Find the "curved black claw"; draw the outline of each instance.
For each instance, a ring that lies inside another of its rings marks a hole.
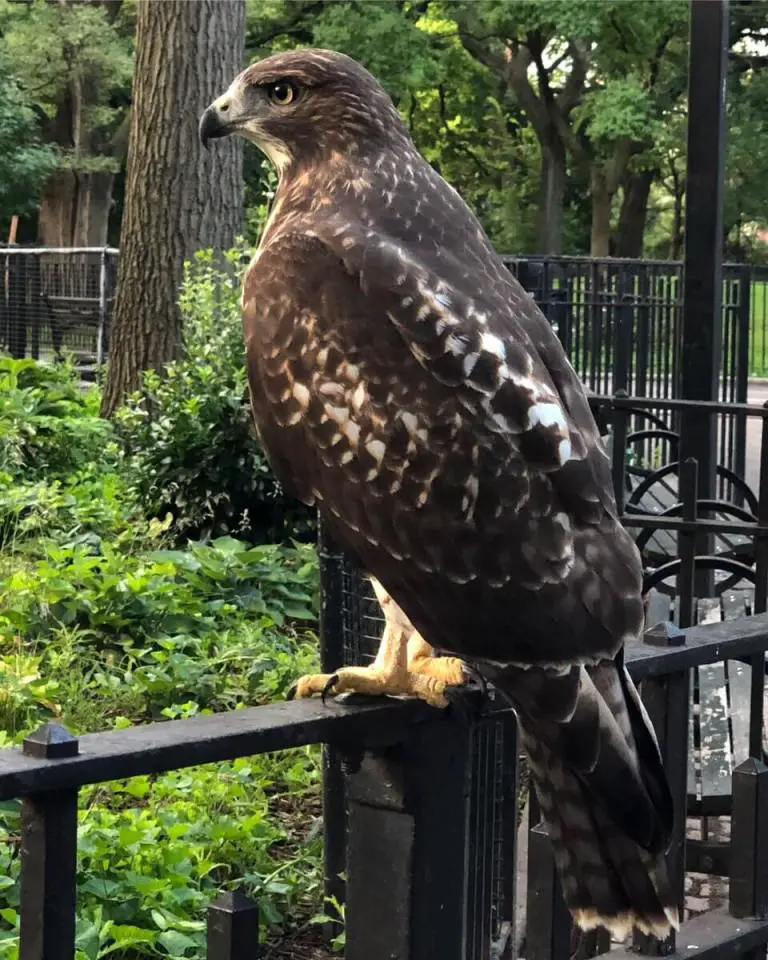
[[[463,666],[464,673],[479,686],[485,698],[488,694],[488,679],[474,666],[464,661]]]
[[[332,674],[329,678],[324,687],[321,694],[321,699],[324,705],[327,697],[339,681],[339,677],[338,674]]]
[[[293,682],[286,693],[286,700],[290,701],[294,700],[297,692],[298,684],[297,682]]]
[[[478,675],[477,686],[467,685],[445,687],[444,694],[449,703],[449,708],[465,722],[471,725],[481,721],[488,715],[487,686]]]

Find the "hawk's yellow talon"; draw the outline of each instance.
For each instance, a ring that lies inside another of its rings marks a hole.
[[[379,695],[416,697],[437,708],[446,708],[449,702],[445,694],[446,688],[465,685],[466,675],[462,661],[454,657],[435,657],[433,649],[415,629],[410,621],[375,579],[373,585],[385,618],[385,627],[375,662],[369,667],[352,666],[341,668],[333,674],[318,674],[302,676],[295,684],[295,696],[300,699],[320,693],[323,700],[330,695],[336,696],[345,693],[355,693],[372,696]]]

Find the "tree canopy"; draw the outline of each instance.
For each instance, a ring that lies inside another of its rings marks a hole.
[[[360,60],[382,81],[401,111],[420,149],[474,207],[498,247],[506,252],[557,252],[625,256],[680,256],[683,233],[689,0],[433,0],[247,0],[245,60],[253,60],[276,50],[313,44],[342,50]],[[0,218],[25,209],[36,197],[40,206],[39,235],[67,239],[59,224],[71,210],[72,177],[94,193],[87,215],[102,218],[99,229],[81,230],[82,239],[106,237],[108,217],[113,238],[120,219],[130,111],[136,0],[95,0],[91,3],[0,0],[0,72],[12,91],[3,98],[0,133],[14,143],[15,151],[4,151],[0,173]],[[768,1],[734,0],[732,10],[725,240],[729,256],[756,259],[767,254],[760,240],[768,227],[768,209],[762,196],[768,170],[768,54]],[[269,170],[254,150],[245,156],[247,232],[255,240],[273,184]],[[13,200],[1,188],[6,176],[22,185],[26,201]]]

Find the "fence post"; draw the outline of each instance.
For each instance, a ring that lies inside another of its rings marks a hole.
[[[618,390],[630,392],[630,383],[632,375],[632,362],[634,315],[633,304],[635,300],[634,291],[634,278],[626,269],[619,273],[618,284],[618,302],[615,314],[616,318],[614,350],[615,354],[612,389],[614,393]]]
[[[19,359],[26,357],[27,337],[27,307],[26,303],[27,293],[25,279],[25,269],[24,254],[17,251],[8,258],[8,351],[12,357]]]
[[[648,379],[654,377],[654,371],[657,370],[655,351],[652,347],[651,330],[651,288],[652,282],[650,273],[651,267],[646,264],[639,264],[640,272],[638,276],[638,302],[637,315],[638,319],[637,334],[635,380],[634,392],[637,396],[648,397]],[[658,347],[654,342],[654,346],[657,351]],[[650,395],[656,392],[652,390]]]
[[[768,767],[759,759],[749,758],[735,769],[732,776],[731,861],[729,893],[731,914],[738,918],[752,917],[758,919],[768,919]]]
[[[342,875],[346,868],[346,834],[347,830],[346,793],[342,752],[337,746],[325,745],[323,751],[324,888],[326,898],[343,904],[345,900],[345,884]],[[344,665],[343,580],[343,554],[329,536],[324,524],[318,516],[318,552],[320,564],[321,588],[320,639],[321,669],[330,674]],[[334,923],[329,923],[325,933],[329,940],[339,932]],[[332,916],[333,907],[329,903],[325,911]]]
[[[349,806],[348,877],[346,915],[346,960],[465,960],[467,870],[477,868],[467,862],[468,811],[471,725],[458,716],[443,715],[412,730],[406,742],[366,752],[358,771],[347,776]],[[491,910],[489,888],[487,910]]]
[[[516,935],[519,925],[516,914],[517,892],[519,794],[521,789],[519,740],[516,716],[512,713],[499,721],[498,725],[502,739],[502,784],[501,829],[502,857],[501,900],[499,907],[502,913],[499,931],[498,956],[503,960],[517,960],[513,952],[517,945]]]
[[[675,816],[672,842],[666,859],[671,888],[676,892],[678,904],[682,912],[684,903],[686,819],[687,809],[687,764],[690,681],[688,671],[684,670],[659,677],[649,677],[641,685],[641,696],[656,733],[674,804]],[[675,932],[661,940],[635,930],[633,937],[634,950],[643,955],[660,956],[675,952]],[[656,646],[677,646],[685,642],[685,634],[672,625],[660,624],[645,633],[643,640]]]
[[[34,360],[39,360],[41,331],[45,301],[43,297],[42,280],[42,259],[40,255],[34,254],[29,257],[27,271],[27,288],[30,299],[29,316],[32,338],[30,354]]]
[[[106,288],[107,280],[106,276],[107,260],[107,248],[102,248],[100,255],[99,290],[99,316],[97,338],[97,364],[102,364],[104,359],[104,340],[107,310],[106,305]]]
[[[623,513],[626,496],[627,450],[627,443],[629,428],[629,415],[628,410],[613,403],[611,411],[612,441],[612,464],[611,469],[614,494],[619,514]],[[616,391],[613,395],[614,401],[622,401],[627,399],[627,391],[622,389]]]
[[[209,906],[207,912],[207,960],[254,960],[259,954],[259,908],[256,902],[237,892],[228,892],[213,901]]]
[[[748,385],[750,369],[751,317],[751,268],[745,265],[739,268],[739,301],[737,319],[737,330],[734,378],[735,382],[735,403],[748,403]],[[735,413],[734,418],[734,441],[733,445],[734,461],[728,464],[739,476],[745,476],[747,435],[747,417],[745,413]],[[740,491],[732,491],[736,498],[735,502],[739,504],[744,503]]]
[[[21,890],[19,960],[73,960],[75,952],[77,817],[78,790],[68,790],[22,798]],[[79,743],[63,726],[47,723],[23,742],[24,755],[53,760],[77,755]]]
[[[546,826],[541,822],[529,831],[528,862],[527,920],[525,936],[525,960],[564,960],[571,955],[570,945],[573,924],[564,900],[550,840]]]

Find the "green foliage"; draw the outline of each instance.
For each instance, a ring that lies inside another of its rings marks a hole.
[[[77,960],[92,960],[131,948],[133,956],[163,956],[201,958],[205,955],[205,907],[222,890],[240,886],[260,901],[264,936],[290,921],[294,913],[305,913],[319,899],[320,887],[317,788],[320,776],[319,754],[313,749],[281,756],[267,775],[260,757],[170,773],[156,778],[142,777],[82,791],[78,849],[78,893]],[[0,912],[7,939],[0,932],[0,957],[12,957],[18,921],[18,858],[11,843],[0,849],[0,865],[3,875],[0,897],[8,905]],[[11,836],[19,832],[19,812],[15,804],[6,804],[0,818]],[[290,858],[281,853],[287,842],[292,846]],[[284,811],[282,817],[274,816],[277,805]]]
[[[613,81],[604,88],[590,92],[585,97],[578,115],[587,125],[590,136],[597,145],[604,145],[625,138],[641,141],[654,134],[655,121],[653,104],[639,77],[627,76]]]
[[[38,478],[52,479],[69,473],[90,463],[103,452],[110,433],[110,426],[98,419],[98,398],[94,390],[84,393],[78,387],[75,373],[69,365],[43,366],[31,360],[17,360],[0,356],[0,470],[15,475],[23,473],[27,480]]]
[[[112,137],[125,112],[125,103],[120,103],[122,93],[130,84],[132,69],[132,44],[118,15],[117,21],[107,5],[34,2],[22,5],[4,0],[0,3],[0,50],[8,60],[11,69],[44,117],[51,122],[48,131],[51,140],[62,145],[62,164],[84,170],[119,168],[110,155]],[[71,129],[60,130],[54,121],[69,97],[74,118]]]
[[[11,74],[5,60],[0,55],[0,211],[4,213],[25,214],[34,206],[40,187],[57,164],[57,153],[53,148],[40,143],[36,117],[32,107],[31,99],[22,90],[16,77]]]
[[[191,545],[186,552],[161,551],[124,555],[103,544],[101,555],[84,546],[48,544],[44,558],[14,570],[7,577],[0,617],[0,630],[16,632],[28,639],[48,638],[62,626],[75,627],[92,636],[97,644],[129,649],[159,636],[200,635],[229,614],[252,617],[269,616],[277,626],[292,618],[313,619],[313,601],[305,586],[313,581],[315,570],[308,556],[299,567],[300,554],[278,554],[279,548],[272,545],[248,548],[239,541],[225,538],[208,545]],[[288,567],[285,572],[275,562],[281,556]]]
[[[394,0],[380,0],[376,4],[364,5],[341,3],[329,4],[312,23],[313,43],[319,46],[341,51],[360,61],[378,78],[396,102],[401,101],[407,94],[434,86],[442,77],[441,65],[427,33],[417,27],[416,20],[403,15],[402,5]]]
[[[211,253],[201,252],[189,267],[179,300],[184,318],[185,350],[183,358],[167,366],[161,375],[151,370],[144,375],[143,388],[114,419],[123,449],[124,471],[148,517],[173,517],[172,535],[179,540],[232,533],[257,542],[282,536],[285,530],[303,532],[313,520],[307,510],[286,500],[254,436],[247,399],[239,299],[243,251],[231,251],[228,270],[214,264]]]
[[[98,395],[74,388],[70,370],[2,359],[0,430],[10,467],[0,479],[0,748],[16,743],[45,720],[57,719],[77,733],[229,710],[282,699],[297,675],[317,669],[318,566],[311,545],[254,545],[229,537],[169,550],[168,522],[144,519],[133,485],[119,472],[126,464],[108,425],[87,427],[89,419],[98,422]],[[222,891],[242,886],[260,901],[264,939],[317,916],[322,902],[320,750],[312,748],[111,783],[81,791],[79,816],[77,960],[96,960],[106,956],[203,958],[205,907]],[[0,959],[18,960],[19,804],[0,805]],[[36,430],[19,433],[27,408]]]

